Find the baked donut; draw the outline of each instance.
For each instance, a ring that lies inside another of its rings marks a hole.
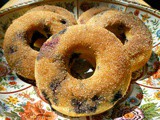
[[[152,37],[150,32],[143,22],[137,17],[131,14],[115,10],[109,10],[107,11],[101,12],[101,13],[91,18],[87,23],[87,24],[92,25],[97,27],[98,26],[105,28],[110,31],[114,33],[121,41],[124,45],[125,48],[128,52],[129,57],[131,60],[132,71],[135,71],[139,69],[146,64],[146,63],[150,57],[152,50]]]
[[[94,7],[89,9],[89,10],[86,11],[81,14],[77,21],[79,25],[80,24],[84,24],[95,15],[103,11],[109,10],[110,9],[104,6],[97,6],[99,7]]]
[[[74,16],[71,12],[64,8],[52,5],[41,5],[43,6],[39,6],[35,7],[28,11],[26,12],[39,11],[50,11],[58,14],[63,16],[72,23],[75,24],[77,24],[77,22]]]
[[[123,45],[114,34],[108,31],[101,27],[96,27],[85,25],[74,25],[76,26],[71,26],[65,29],[58,34],[51,37],[45,42],[41,48],[36,60],[35,65],[35,76],[38,88],[45,98],[51,104],[52,108],[66,115],[75,117],[82,116],[87,116],[101,113],[113,107],[117,101],[125,95],[130,83],[131,76],[130,61],[125,50],[124,49]],[[89,77],[81,79],[79,79],[75,76],[72,75],[71,71],[72,63],[79,59],[84,59],[91,62],[95,69],[93,74]]]
[[[64,18],[64,17],[52,12],[46,11],[33,11],[35,12],[30,12],[25,14],[14,21],[9,27],[6,32],[4,39],[3,46],[4,50],[4,54],[9,65],[12,69],[16,71],[17,74],[23,77],[28,79],[35,80],[34,74],[34,70],[35,60],[38,53],[38,47],[40,47],[43,43],[47,39],[53,34],[54,34],[70,25],[72,25],[72,23]],[[36,45],[34,44],[38,41],[39,41]]]

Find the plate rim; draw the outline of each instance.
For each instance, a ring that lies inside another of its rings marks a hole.
[[[127,0],[91,0],[89,1],[93,1],[97,2],[95,1],[103,2],[118,3],[127,7],[132,7],[137,8],[141,10],[147,11],[147,12],[152,14],[159,18],[160,18],[160,11],[156,9],[152,8],[148,6],[146,6],[142,4],[135,2]],[[7,8],[0,10],[0,17],[5,15],[5,14],[18,10],[16,9],[21,9],[30,5],[33,5],[39,3],[52,2],[54,1],[53,0],[32,0],[28,1],[14,5],[11,6]],[[62,0],[54,0],[55,1],[58,1],[63,2]],[[76,1],[79,2],[79,0]]]

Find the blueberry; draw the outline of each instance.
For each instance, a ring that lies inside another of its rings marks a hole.
[[[87,100],[81,100],[81,101],[76,99],[72,99],[71,101],[71,105],[74,107],[74,111],[77,113],[86,113],[95,112],[97,108],[97,106],[95,103],[92,107],[91,105],[87,104]]]
[[[72,99],[71,101],[71,105],[74,106],[79,106],[80,104],[78,100],[76,99]]]
[[[39,53],[36,59],[38,61],[42,58],[41,53]]]
[[[58,34],[63,34],[67,31],[66,27],[65,29],[61,30]]]
[[[11,54],[17,51],[17,46],[10,46],[9,49],[9,53]]]
[[[64,19],[62,19],[59,21],[63,24],[66,24],[68,22]]]
[[[97,95],[93,95],[95,96],[92,98],[92,101],[96,101],[100,99],[99,98]]]
[[[59,87],[60,86],[60,82],[58,81],[54,81],[54,82],[50,84],[50,88],[53,92],[54,94],[55,92],[58,86]]]
[[[112,102],[114,102],[121,98],[122,96],[121,92],[119,90],[114,96],[112,100]]]
[[[93,106],[88,106],[88,111],[91,112],[95,112],[97,108],[97,106],[95,105]]]
[[[19,30],[16,34],[16,40],[17,38],[22,40],[26,40],[26,38],[27,38],[25,33],[23,32],[19,32]]]

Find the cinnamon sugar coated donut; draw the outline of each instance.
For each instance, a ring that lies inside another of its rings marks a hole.
[[[103,11],[109,10],[110,9],[105,6],[97,6],[99,7],[94,7],[89,9],[89,10],[86,11],[81,14],[77,21],[79,25],[80,24],[84,24],[95,15]]]
[[[39,6],[35,7],[28,11],[26,12],[39,11],[50,11],[58,14],[63,16],[68,20],[74,24],[77,24],[77,22],[73,14],[74,13],[72,13],[66,9],[64,8],[52,5],[41,5],[43,6]]]
[[[53,34],[54,34],[70,25],[72,25],[72,23],[65,18],[64,17],[52,12],[46,11],[33,11],[35,12],[31,12],[27,13],[15,20],[13,22],[9,27],[6,32],[4,39],[3,46],[4,50],[4,54],[9,65],[12,69],[16,71],[17,74],[25,78],[27,78],[33,80],[35,79],[34,74],[34,70],[35,60],[38,53],[37,46],[40,47],[46,39]],[[37,39],[41,39],[39,41],[41,42],[37,43],[36,42]],[[63,20],[64,21],[66,22],[64,24]]]
[[[37,82],[37,86],[45,98],[51,105],[54,109],[66,115],[75,117],[82,116],[86,116],[98,114],[103,112],[113,107],[117,102],[120,99],[125,95],[130,83],[131,77],[130,60],[128,59],[128,55],[119,39],[112,33],[100,27],[96,27],[85,25],[74,25],[76,26],[71,26],[65,29],[58,34],[54,35],[47,40],[43,45],[40,50],[35,65],[35,75]],[[72,64],[78,59],[85,59],[91,63],[95,70],[93,74],[89,77],[81,79],[77,78],[71,74],[71,70]]]
[[[99,26],[107,29],[114,33],[122,42],[123,43],[125,48],[128,52],[129,57],[131,60],[132,71],[138,70],[139,69],[146,64],[146,63],[149,59],[151,55],[152,49],[152,37],[150,32],[143,22],[137,17],[131,14],[115,10],[109,10],[100,13],[91,18],[87,23],[87,24],[92,25],[96,27]]]

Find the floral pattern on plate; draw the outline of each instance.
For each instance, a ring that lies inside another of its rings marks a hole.
[[[33,87],[30,87],[30,88],[21,92],[10,94],[4,95],[6,94],[2,94],[0,98],[1,98],[0,103],[1,107],[0,108],[0,114],[1,116],[5,116],[9,119],[24,120],[36,119],[41,120],[44,118],[48,120],[53,120],[58,117],[57,116],[53,111],[52,113],[50,106],[46,103],[42,101],[42,100],[38,98],[36,92],[35,92]]]
[[[67,117],[59,113],[55,112],[51,112],[51,108],[50,107],[46,102],[42,100],[37,91],[37,88],[31,87],[27,89],[20,92],[16,92],[11,94],[1,94],[0,101],[0,106],[1,104],[0,110],[0,114],[1,116],[5,116],[9,119],[11,119],[15,118],[18,120],[22,119],[23,120],[27,120],[33,118],[41,120],[41,116],[42,117],[50,117],[50,119],[57,118],[60,120],[68,119],[72,119],[74,118]],[[134,113],[135,114],[139,114],[141,110],[138,107],[143,99],[143,95],[145,98],[148,94],[149,93],[145,93],[146,95],[145,97],[142,92],[143,92],[141,87],[135,84],[132,84],[126,96],[119,102],[118,107],[116,107],[113,109],[104,113],[90,117],[90,119],[96,120],[96,118],[100,116],[103,118],[99,120],[101,120],[104,118],[111,118],[109,117],[116,118],[121,114],[121,117],[129,117],[129,115]],[[156,91],[154,95],[150,101],[151,102],[155,96],[157,97],[159,93]],[[80,119],[87,119],[88,117],[86,118],[82,117],[80,118],[76,118],[73,120]],[[129,110],[132,113],[128,114],[126,114],[126,112],[124,112]],[[114,114],[111,113],[114,111]],[[119,106],[121,109],[119,110]]]
[[[4,56],[3,55],[3,51],[0,47],[0,93],[5,93],[10,92],[21,91],[19,90],[27,88],[32,85],[26,83],[19,79],[15,73],[16,72],[11,71],[11,70],[8,65],[6,61]]]

